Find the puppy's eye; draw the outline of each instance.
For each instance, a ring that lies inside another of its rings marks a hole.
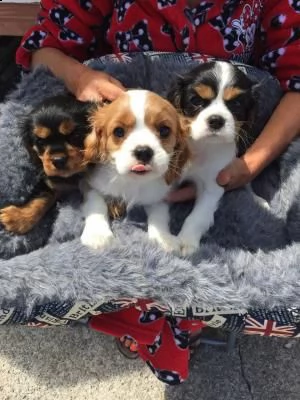
[[[121,138],[124,137],[125,133],[125,132],[124,128],[120,127],[116,127],[113,131],[114,136],[119,137],[117,138]]]
[[[163,125],[159,127],[159,133],[161,138],[167,138],[170,134],[172,129],[165,125]]]
[[[242,101],[240,97],[235,97],[235,98],[228,100],[227,103],[232,106],[240,107],[242,105]]]
[[[193,106],[198,107],[204,107],[208,105],[209,101],[200,97],[201,96],[195,95],[191,97],[190,101]]]

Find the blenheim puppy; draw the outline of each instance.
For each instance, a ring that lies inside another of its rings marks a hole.
[[[181,179],[193,181],[196,185],[198,193],[195,205],[191,213],[186,219],[178,237],[181,254],[186,255],[193,253],[198,247],[201,238],[214,222],[214,213],[225,190],[216,183],[216,178],[220,170],[230,163],[237,154],[237,144],[239,139],[243,139],[247,125],[250,121],[255,102],[253,92],[254,85],[243,72],[228,62],[209,62],[198,66],[183,76],[178,78],[170,92],[168,98],[181,113],[190,120],[190,135],[189,142],[192,153],[190,166],[184,169]]]
[[[88,159],[94,160],[98,157],[101,162],[87,175],[83,184],[84,201],[83,208],[85,219],[85,226],[81,238],[82,243],[93,248],[100,248],[108,243],[113,237],[109,222],[107,200],[114,199],[125,201],[127,208],[136,205],[144,205],[148,216],[148,234],[151,239],[156,240],[165,250],[172,250],[176,248],[176,237],[169,233],[169,217],[168,206],[163,200],[170,189],[172,183],[178,179],[189,155],[185,133],[178,114],[175,109],[169,102],[158,95],[145,90],[129,90],[110,104],[98,109],[92,117],[93,133],[89,136],[86,151]]]
[[[84,103],[77,100],[72,95],[58,95],[46,99],[37,105],[21,124],[25,141],[33,160],[38,166],[38,172],[41,177],[39,186],[36,190],[37,194],[24,205],[10,205],[0,210],[0,221],[7,231],[19,234],[24,234],[32,229],[53,205],[58,195],[75,187],[79,182],[80,175],[87,167],[85,160],[85,141],[90,131],[89,117],[91,110],[95,108],[93,103]]]

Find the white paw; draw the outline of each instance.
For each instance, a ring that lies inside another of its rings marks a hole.
[[[156,230],[157,229],[152,229],[149,226],[148,230],[148,234],[149,238],[157,243],[167,252],[178,252],[179,254],[180,248],[180,244],[177,236],[175,236],[169,233],[161,233]]]
[[[200,238],[199,234],[197,235],[185,235],[179,234],[180,246],[180,254],[185,257],[193,254],[199,249],[200,245]]]
[[[81,236],[81,242],[82,244],[94,249],[100,249],[106,246],[111,242],[114,237],[112,232],[109,228],[101,229],[99,228],[85,227],[83,232]]]

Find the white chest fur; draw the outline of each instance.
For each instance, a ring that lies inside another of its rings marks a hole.
[[[194,252],[198,248],[200,240],[214,222],[214,213],[225,190],[216,183],[216,178],[220,170],[230,163],[235,156],[236,148],[234,143],[227,143],[213,142],[211,138],[194,141],[191,147],[193,154],[190,166],[184,172],[182,179],[188,179],[194,182],[196,185],[198,193],[194,207],[191,213],[186,219],[178,236],[180,245],[182,255],[188,255]]]
[[[169,186],[165,182],[164,178],[157,178],[153,179],[146,177],[148,176],[128,175],[124,176],[117,174],[113,167],[106,165],[97,165],[87,178],[88,184],[104,196],[110,196],[123,199],[129,206],[136,205],[151,205],[160,201],[165,197],[169,190]]]
[[[211,141],[211,139],[204,139],[195,143],[194,140],[191,145],[192,159],[188,166],[184,171],[182,179],[189,179],[195,182],[196,185],[205,186],[212,184],[212,185],[216,184],[215,180],[220,170],[222,169],[232,161],[236,154],[236,147],[234,143],[219,143]]]

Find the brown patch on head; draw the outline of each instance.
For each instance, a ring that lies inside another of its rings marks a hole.
[[[244,92],[245,91],[240,88],[236,87],[228,87],[224,89],[223,98],[225,101],[229,101],[234,99]]]
[[[59,131],[62,135],[67,135],[71,134],[75,127],[75,122],[70,119],[66,119],[68,120],[65,120],[60,124],[58,129]]]
[[[160,96],[151,92],[147,94],[147,98],[145,106],[145,124],[150,130],[156,134],[166,152],[168,153],[172,153],[176,144],[179,121],[178,113],[172,104],[168,101],[164,99]],[[160,137],[160,129],[164,127],[168,128],[170,132],[168,136],[164,137]]]
[[[188,127],[183,117],[181,117],[172,104],[168,101],[153,93],[149,93],[146,104],[145,119],[145,123],[150,129],[156,133],[165,151],[171,155],[168,170],[165,175],[165,180],[168,185],[172,183],[180,177],[182,170],[188,159],[190,154],[187,143],[188,131]],[[170,134],[165,138],[160,136],[159,129],[163,126],[169,128]]]
[[[7,231],[12,232],[18,234],[24,234],[30,231],[41,219],[52,206],[55,201],[55,194],[52,192],[43,192],[37,197],[31,200],[26,204],[22,206],[9,206],[4,208],[0,210],[0,221],[3,225]]]
[[[212,87],[204,84],[200,84],[196,86],[195,85],[194,89],[199,96],[203,99],[207,100],[211,100],[215,98],[216,96],[216,94]]]
[[[85,160],[89,162],[105,161],[109,159],[111,153],[119,149],[126,138],[135,126],[136,120],[130,108],[129,96],[125,93],[111,103],[104,106],[101,106],[92,114],[90,119],[92,127],[92,131],[90,135],[88,135],[85,141]],[[116,135],[116,129],[123,130],[124,135]]]
[[[51,133],[51,129],[41,125],[36,125],[33,129],[33,134],[42,139],[45,139],[49,137]]]

